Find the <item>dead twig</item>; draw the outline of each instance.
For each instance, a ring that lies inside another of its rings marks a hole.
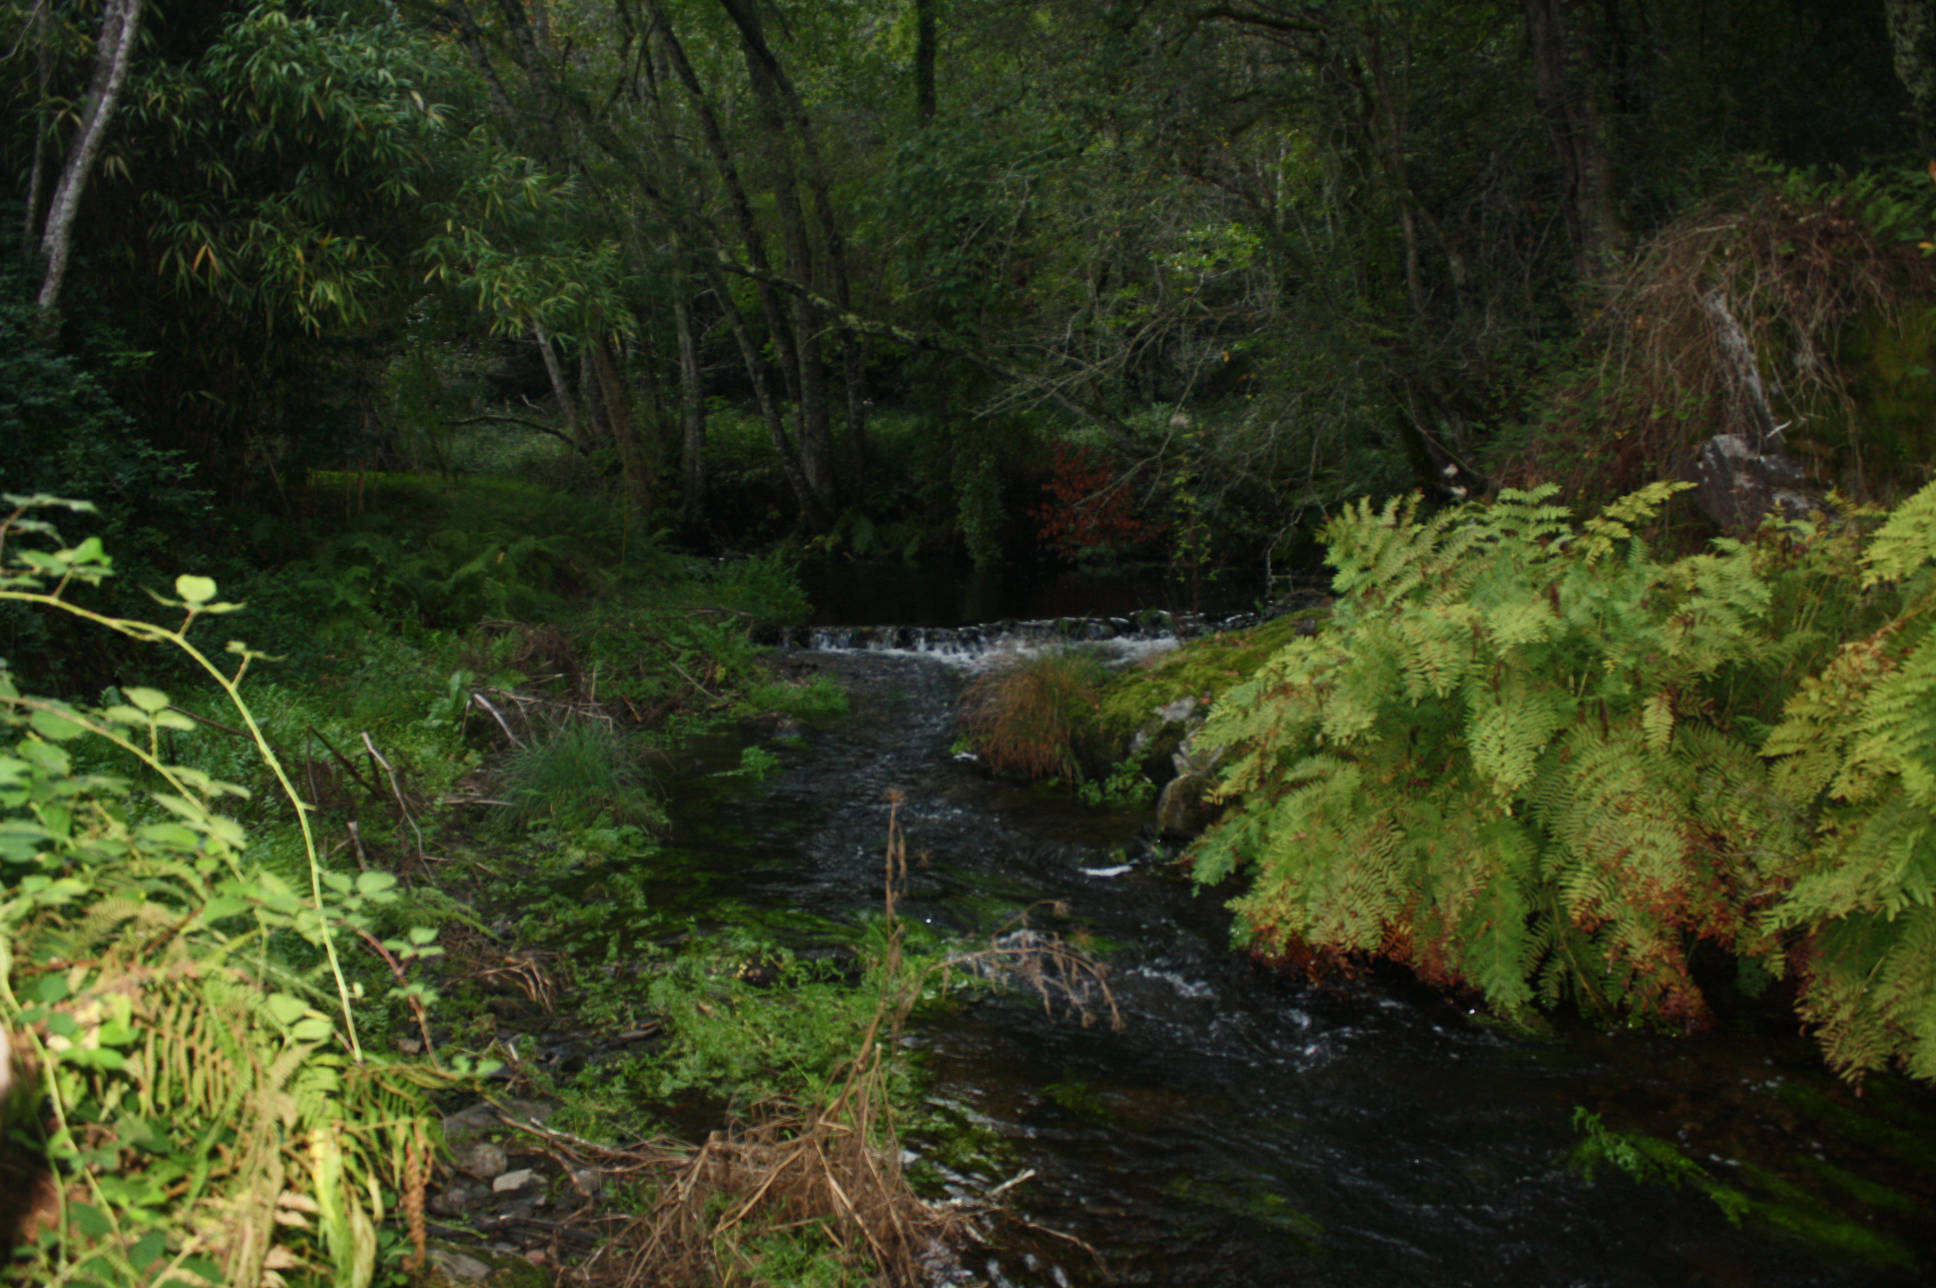
[[[510,727],[502,713],[480,691],[472,691],[470,696],[473,703],[493,718],[513,746],[522,748],[524,743]]]
[[[363,744],[374,761],[383,768],[388,778],[394,797],[403,817],[412,830],[415,839],[417,855],[421,862],[427,859],[424,849],[422,833],[410,811],[394,768],[378,750],[368,732],[363,730],[361,737]]]

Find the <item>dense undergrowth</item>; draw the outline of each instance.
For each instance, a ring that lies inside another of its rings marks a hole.
[[[168,691],[123,681],[94,702],[33,696],[32,675],[0,670],[4,986],[0,1019],[14,1054],[3,1216],[18,1273],[37,1283],[399,1283],[423,1267],[425,1189],[436,1174],[437,1112],[493,1084],[556,1099],[575,1149],[638,1179],[613,1200],[641,1215],[586,1282],[855,1282],[895,1272],[932,1231],[889,1146],[906,1079],[881,1026],[904,1017],[938,956],[906,947],[892,915],[876,930],[827,929],[834,956],[812,961],[722,907],[707,929],[645,896],[664,808],[647,766],[667,740],[723,720],[776,711],[812,720],[844,709],[838,688],[777,682],[759,665],[750,626],[799,612],[798,593],[781,563],[689,561],[610,521],[604,509],[519,485],[326,480],[302,529],[257,534],[305,551],[246,586],[247,605],[216,601],[214,581],[187,574],[161,602],[179,627],[103,615],[85,602],[112,567],[99,542],[62,543],[43,503],[18,500],[4,531],[5,599],[154,645],[120,654],[126,675],[164,675]],[[804,1132],[880,1198],[879,1226],[817,1209],[831,1193],[784,1143]],[[541,1033],[658,1035],[651,1047],[569,1074],[535,1059]],[[724,1121],[751,1114],[733,1160],[653,1136],[697,1103]],[[757,1157],[793,1177],[769,1216],[735,1186],[765,1188]],[[228,626],[255,642],[213,652]],[[720,1232],[721,1203],[740,1213]]]

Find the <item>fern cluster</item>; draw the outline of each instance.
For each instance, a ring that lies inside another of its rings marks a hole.
[[[1688,964],[1699,941],[1801,978],[1803,1013],[1820,1027],[1834,1063],[1855,1072],[1898,1057],[1924,1077],[1936,1072],[1936,835],[1936,652],[1927,642],[1936,488],[1910,501],[1862,549],[1846,529],[1799,525],[1666,563],[1651,556],[1639,531],[1679,484],[1654,484],[1578,524],[1542,488],[1422,517],[1414,500],[1351,507],[1325,530],[1339,600],[1329,629],[1291,643],[1221,701],[1200,738],[1235,752],[1222,791],[1236,806],[1194,851],[1197,878],[1214,883],[1243,867],[1251,884],[1235,901],[1241,934],[1269,954],[1395,958],[1433,981],[1474,990],[1509,1016],[1568,998],[1594,1012],[1699,1025],[1709,1009]],[[1857,637],[1834,651],[1835,633],[1858,623]]]

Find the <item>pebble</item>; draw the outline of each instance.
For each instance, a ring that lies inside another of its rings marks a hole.
[[[496,1177],[492,1184],[493,1193],[507,1193],[522,1189],[536,1183],[538,1178],[534,1168],[521,1168],[514,1171],[508,1171]]]
[[[458,1283],[474,1283],[483,1279],[492,1272],[486,1263],[465,1254],[440,1248],[430,1249],[430,1259],[447,1278]]]

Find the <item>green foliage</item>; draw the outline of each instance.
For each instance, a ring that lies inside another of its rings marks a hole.
[[[1707,1006],[1688,969],[1693,944],[1707,940],[1770,973],[1799,975],[1801,1015],[1817,1027],[1832,1064],[1851,1075],[1897,1060],[1918,1077],[1936,1077],[1936,826],[1936,647],[1929,641],[1936,486],[1905,502],[1862,549],[1851,528],[1793,525],[1664,564],[1651,557],[1637,532],[1678,485],[1654,485],[1575,525],[1538,490],[1421,518],[1413,501],[1354,506],[1326,529],[1340,599],[1324,632],[1291,642],[1220,701],[1199,742],[1237,751],[1222,790],[1238,806],[1195,849],[1196,876],[1210,883],[1248,867],[1252,887],[1235,901],[1244,935],[1272,954],[1393,957],[1438,982],[1472,989],[1509,1016],[1568,996],[1587,1009],[1687,1025],[1702,1022]]]
[[[1155,789],[1144,770],[1140,761],[1133,757],[1117,762],[1105,778],[1087,778],[1077,788],[1078,798],[1090,806],[1107,806],[1114,809],[1131,809],[1148,806],[1155,797]]]
[[[877,1013],[880,989],[845,977],[837,963],[805,961],[755,932],[738,930],[694,939],[651,972],[647,993],[650,1013],[661,1017],[669,1034],[668,1043],[620,1077],[656,1101],[671,1102],[693,1093],[728,1100],[742,1110],[777,1094],[816,1104],[831,1093]],[[883,945],[877,939],[864,949],[864,955],[878,962]]]
[[[537,743],[513,749],[503,763],[504,792],[513,804],[506,822],[521,829],[542,821],[569,829],[589,827],[604,819],[623,824],[663,824],[664,809],[650,791],[635,748],[615,727],[603,720],[579,719],[562,722]]]
[[[1914,1076],[1936,1080],[1936,833],[1936,637],[1932,637],[1932,609],[1936,609],[1936,485],[1930,485],[1899,506],[1873,537],[1863,555],[1863,587],[1886,596],[1892,615],[1871,633],[1844,642],[1823,670],[1800,683],[1762,750],[1773,758],[1775,784],[1815,819],[1816,838],[1774,916],[1779,927],[1808,933],[1807,950],[1798,956],[1802,981],[1800,1011],[1820,1029],[1831,1063],[1857,1074],[1898,1058]]]
[[[47,1232],[21,1263],[37,1281],[134,1285],[179,1276],[181,1282],[259,1283],[267,1273],[300,1274],[361,1288],[375,1276],[386,1206],[397,1196],[419,1213],[430,1148],[425,1093],[450,1081],[445,1072],[368,1056],[360,1047],[352,991],[335,951],[339,933],[369,929],[396,889],[387,873],[330,873],[307,844],[308,891],[259,863],[228,807],[248,792],[177,759],[170,749],[197,728],[160,690],[130,686],[102,706],[68,703],[23,693],[0,666],[0,1031],[30,1071],[32,1116],[18,1123],[52,1167]],[[105,616],[75,604],[70,588],[100,582],[112,569],[97,539],[69,547],[39,514],[58,502],[12,497],[0,529],[0,600],[72,615],[141,642],[162,644],[182,654],[219,687],[308,834],[302,806],[239,689],[255,653],[232,642],[233,670],[218,669],[188,636],[199,620],[233,611],[209,578],[183,574],[162,607],[182,613],[178,627]],[[406,956],[433,952],[429,933],[413,933],[390,946]],[[101,755],[118,757],[123,773],[86,768]]]
[[[1599,1168],[1608,1165],[1644,1184],[1664,1185],[1672,1189],[1691,1188],[1713,1201],[1731,1223],[1738,1226],[1753,1204],[1744,1191],[1719,1181],[1670,1142],[1644,1133],[1619,1132],[1605,1126],[1600,1115],[1576,1106],[1572,1124],[1582,1135],[1570,1162],[1590,1184]]]

